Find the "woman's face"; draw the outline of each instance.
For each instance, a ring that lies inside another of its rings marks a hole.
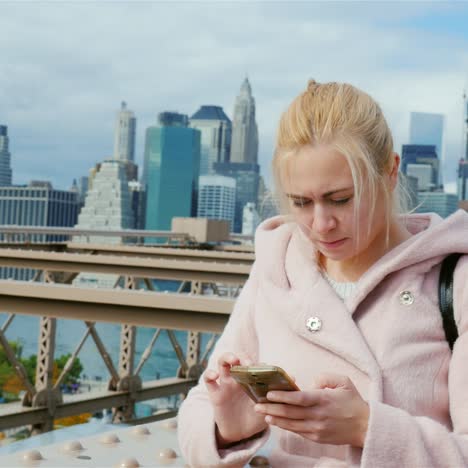
[[[385,237],[385,211],[381,194],[376,202],[376,209],[371,221],[369,212],[371,205],[367,189],[363,188],[357,220],[354,213],[355,194],[354,185],[350,168],[345,157],[330,145],[308,146],[301,147],[298,153],[287,162],[287,173],[284,178],[283,185],[289,200],[291,211],[302,230],[313,243],[318,251],[326,257],[336,261],[348,260],[370,249],[381,247],[381,242]]]

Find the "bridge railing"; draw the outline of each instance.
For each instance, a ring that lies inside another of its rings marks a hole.
[[[135,403],[142,401],[186,393],[197,382],[218,334],[222,332],[233,306],[234,300],[248,275],[253,256],[236,253],[199,251],[196,255],[181,257],[179,249],[172,258],[166,251],[165,257],[147,256],[145,247],[139,252],[135,246],[131,253],[119,252],[119,246],[112,246],[112,252],[104,254],[57,252],[17,249],[0,249],[0,265],[18,269],[33,269],[35,274],[31,281],[0,280],[0,311],[7,312],[8,316],[0,329],[0,344],[25,390],[21,403],[0,404],[0,430],[29,424],[34,432],[51,430],[56,419],[111,408],[114,422],[139,422],[135,415]],[[87,340],[92,340],[111,377],[105,391],[73,395],[62,395],[61,385]],[[34,383],[30,381],[22,364],[7,339],[7,331],[17,314],[40,316],[36,374]],[[141,371],[163,334],[167,334],[179,366],[175,376],[151,381],[142,381]],[[79,320],[85,323],[84,335],[75,337],[74,349],[61,374],[54,378],[53,369],[56,344],[57,322],[58,318]],[[114,362],[96,327],[97,322],[117,323],[121,326],[118,362]],[[93,288],[76,286],[79,275],[112,275],[114,288]],[[139,361],[135,360],[136,326],[154,328],[153,333]],[[155,280],[179,280],[179,290],[173,293],[157,292]],[[150,416],[146,421],[174,416],[175,409]],[[175,330],[188,331],[185,346],[178,341]],[[201,333],[209,333],[208,342],[202,350]]]

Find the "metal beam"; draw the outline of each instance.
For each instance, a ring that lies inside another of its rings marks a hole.
[[[179,233],[170,231],[154,230],[132,230],[128,229],[114,230],[90,229],[86,229],[63,227],[39,226],[0,225],[0,234],[6,234],[7,236],[15,234],[20,234],[29,240],[32,235],[42,235],[73,236],[96,236],[111,237],[134,238],[149,238],[153,237],[166,238],[185,240],[191,240],[191,236],[187,233]],[[229,238],[233,241],[254,241],[254,235],[247,235],[236,233],[230,233]]]
[[[132,257],[150,257],[165,258],[177,260],[187,260],[209,262],[227,262],[241,264],[251,265],[254,260],[255,256],[252,249],[237,251],[222,250],[217,246],[211,250],[206,250],[201,248],[189,247],[160,246],[110,245],[83,243],[76,243],[68,242],[66,251],[70,253],[81,253],[92,252],[93,254],[106,255],[110,254],[121,255]]]
[[[83,288],[61,285],[43,284],[6,280],[0,280],[0,310],[29,315],[44,316],[82,320],[91,322],[98,321],[114,323],[126,323],[132,325],[157,328],[200,331],[220,333],[224,329],[235,300],[210,296],[197,297],[184,294],[158,293],[143,291],[114,290]]]
[[[92,392],[76,395],[64,395],[64,402],[56,406],[55,417],[56,419],[84,413],[93,413],[100,410],[125,405],[130,397],[130,392],[122,391],[106,391],[104,392]],[[26,408],[17,403],[0,405],[0,430],[26,425],[43,423],[49,415],[47,407]],[[144,401],[176,394],[186,393],[197,383],[197,379],[166,378],[162,379],[144,382],[142,389],[136,392],[134,396],[137,401]]]
[[[126,238],[131,237],[135,238],[158,237],[185,240],[190,240],[190,236],[186,233],[179,233],[170,231],[154,230],[130,230],[128,229],[114,230],[85,229],[60,227],[34,226],[0,225],[0,234],[43,235],[78,236],[90,236],[119,237]]]
[[[67,272],[92,272],[106,274],[115,274],[127,276],[180,280],[193,280],[207,282],[217,282],[229,284],[235,284],[244,283],[248,277],[251,265],[222,262],[209,262],[130,257],[123,259],[123,256],[105,255],[76,254],[53,252],[44,252],[21,250],[17,249],[13,250],[0,249],[0,265],[19,268],[31,268],[41,270]]]
[[[200,244],[192,243],[187,245],[183,244],[160,244],[156,245],[126,244],[108,246],[104,244],[88,243],[78,243],[65,241],[61,242],[36,242],[32,243],[24,242],[14,242],[0,241],[0,248],[5,249],[11,248],[18,249],[36,250],[62,252],[66,251],[71,252],[80,252],[90,250],[99,253],[105,253],[108,251],[114,251],[118,255],[120,251],[128,252],[131,257],[131,249],[136,249],[135,255],[141,248],[143,251],[147,250],[150,256],[153,249],[157,253],[161,252],[162,256],[164,250],[180,251],[181,255],[192,252],[196,255],[204,255],[204,253],[240,255],[254,256],[254,248],[253,244],[234,244],[210,245],[208,249],[206,244]]]

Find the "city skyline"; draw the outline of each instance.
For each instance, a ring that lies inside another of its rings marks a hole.
[[[268,182],[276,128],[280,115],[294,96],[304,89],[308,79],[348,81],[370,93],[381,105],[394,133],[396,152],[409,141],[410,112],[441,113],[446,119],[446,160],[443,165],[445,179],[455,184],[457,162],[463,154],[463,95],[468,69],[468,33],[464,26],[468,17],[468,5],[456,3],[380,3],[376,5],[360,3],[253,3],[213,3],[210,9],[201,9],[194,3],[68,3],[64,6],[54,2],[40,3],[2,2],[1,28],[10,40],[0,45],[4,73],[0,75],[0,124],[8,125],[14,184],[25,184],[33,178],[50,180],[56,188],[69,188],[73,179],[87,174],[90,167],[113,154],[114,112],[123,99],[138,119],[135,161],[142,168],[145,129],[152,125],[158,112],[172,109],[191,115],[202,105],[220,105],[229,117],[233,118],[234,102],[241,82],[247,74],[254,90],[259,134],[259,162]],[[156,44],[151,54],[143,53],[142,43]],[[158,29],[151,18],[158,18]]]

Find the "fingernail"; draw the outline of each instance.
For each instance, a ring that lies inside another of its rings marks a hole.
[[[266,423],[271,424],[272,422],[272,417],[268,415],[268,416],[265,417],[265,421]]]

